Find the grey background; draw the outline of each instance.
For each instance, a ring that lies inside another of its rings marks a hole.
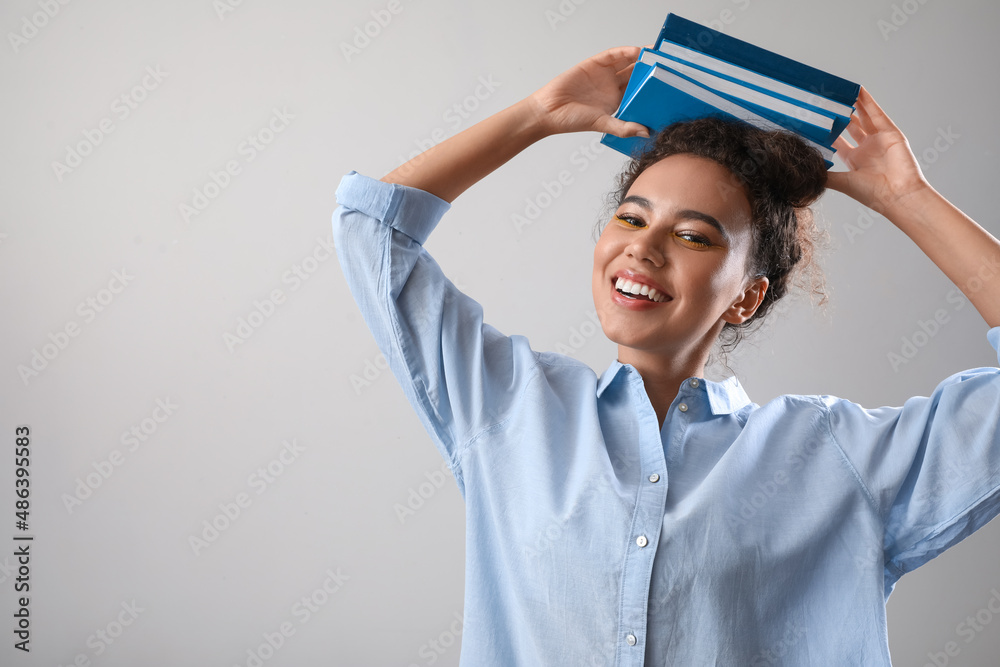
[[[934,186],[996,235],[998,4],[989,0],[938,2],[739,0],[664,3],[402,0],[393,15],[385,2],[270,2],[212,3],[50,2],[50,19],[37,1],[11,0],[0,7],[2,106],[0,188],[0,277],[3,319],[0,361],[1,541],[13,545],[13,432],[24,423],[33,429],[31,531],[35,536],[31,574],[32,652],[13,650],[13,546],[0,547],[1,662],[6,665],[69,665],[80,655],[99,665],[239,665],[285,622],[295,630],[264,665],[456,665],[464,575],[463,504],[452,478],[437,475],[442,462],[382,361],[333,259],[306,261],[328,238],[338,179],[350,169],[380,177],[423,143],[449,136],[528,94],[571,65],[611,45],[650,43],[668,10],[865,84],[906,133]],[[794,297],[730,361],[754,401],[762,404],[780,393],[824,393],[848,397],[866,406],[897,405],[962,369],[998,364],[979,314],[947,300],[951,285],[908,239],[880,217],[862,230],[859,205],[831,191],[816,209],[832,243],[823,259],[831,302],[824,309]],[[599,373],[614,359],[615,347],[589,328],[592,228],[622,157],[607,150],[587,160],[580,151],[597,137],[573,134],[540,142],[459,199],[427,246],[453,280],[484,305],[488,321],[506,333],[525,334],[537,350],[565,344]],[[993,620],[966,643],[957,626],[986,606],[1000,583],[1000,524],[994,523],[902,581],[888,602],[890,643],[895,665],[924,665],[951,640],[961,649],[950,665],[998,665],[1000,620]],[[564,169],[574,180],[530,226],[518,229],[511,220]],[[911,361],[894,369],[887,358],[943,307],[949,318]],[[285,298],[250,336],[231,350],[224,337],[276,288]],[[180,210],[231,159],[241,168],[198,215],[185,222]],[[198,555],[188,542],[243,492],[251,503]],[[70,174],[52,168],[104,118],[115,126]],[[251,162],[240,144],[267,127],[275,108],[295,116]],[[19,371],[71,322],[80,328],[37,375],[23,380]],[[117,450],[120,463],[85,500],[67,508],[66,497]],[[142,611],[110,645],[93,639],[132,601]],[[542,308],[527,305],[539,274],[559,281],[561,293]],[[144,425],[150,435],[131,452],[121,434]],[[77,304],[113,297],[89,322]],[[101,292],[122,269],[132,278],[120,293]],[[367,25],[374,36],[354,54],[343,51]],[[166,73],[161,82],[138,91],[148,66]],[[322,601],[305,621],[295,605],[310,595]],[[177,406],[161,424],[152,420],[158,399]],[[270,465],[281,473],[263,487],[250,476]],[[294,289],[288,273],[297,263],[313,271]],[[278,465],[283,442],[294,440],[302,451]],[[145,98],[121,118],[121,95]],[[494,81],[492,92],[474,97],[480,78]],[[340,589],[323,593],[330,571],[339,576]],[[424,501],[402,521],[396,507]]]

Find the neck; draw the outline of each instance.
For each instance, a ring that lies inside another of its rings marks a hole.
[[[666,414],[675,398],[682,382],[690,377],[704,377],[704,368],[710,352],[710,346],[701,346],[702,349],[696,349],[679,352],[667,353],[660,351],[640,350],[619,345],[618,362],[634,366],[642,379],[647,394],[662,429]]]

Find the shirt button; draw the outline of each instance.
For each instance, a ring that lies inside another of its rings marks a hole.
[[[636,542],[637,544],[640,548],[645,546],[649,543],[646,537],[641,535],[637,538]]]
[[[681,412],[685,412],[689,409],[686,403],[680,403],[678,407],[678,408]]]
[[[699,385],[699,381],[696,379],[692,379],[690,382],[690,386],[696,389]]]
[[[659,478],[660,478],[658,474],[657,473],[653,473],[648,478],[650,482],[654,483],[658,482]]]
[[[631,646],[635,646],[637,642],[637,641],[636,637],[632,634],[631,633],[626,636],[626,640],[629,645]]]

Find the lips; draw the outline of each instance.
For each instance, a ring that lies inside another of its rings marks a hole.
[[[612,288],[626,299],[633,301],[655,303],[662,303],[672,300],[671,295],[658,283],[645,275],[627,269],[616,272],[612,280]]]
[[[662,294],[656,289],[642,283],[630,281],[624,278],[618,278],[615,284],[615,289],[625,296],[638,299],[647,299],[651,301],[659,303],[664,302],[668,299],[667,295]]]

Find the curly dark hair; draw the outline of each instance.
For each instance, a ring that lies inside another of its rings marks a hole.
[[[751,318],[739,325],[727,323],[720,337],[723,351],[731,351],[755,325],[759,324],[774,304],[784,296],[795,279],[805,277],[801,285],[822,303],[826,300],[823,278],[813,256],[823,236],[816,226],[810,207],[825,190],[827,169],[821,153],[796,135],[786,131],[766,131],[740,121],[718,117],[708,117],[671,124],[658,133],[647,150],[627,164],[618,178],[617,188],[608,195],[608,203],[617,208],[638,176],[648,167],[671,155],[688,154],[710,159],[724,167],[734,176],[733,190],[741,188],[749,201],[754,237],[747,269],[753,277],[767,276],[769,284],[764,300]]]

